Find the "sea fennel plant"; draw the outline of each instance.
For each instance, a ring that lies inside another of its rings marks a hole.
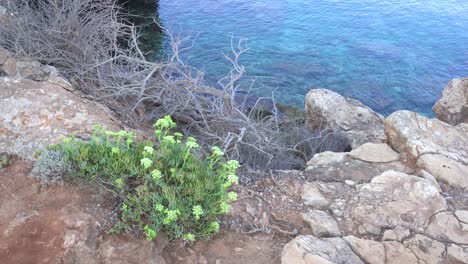
[[[171,132],[177,125],[167,116],[155,122],[155,142],[149,141],[134,143],[134,133],[105,131],[97,126],[90,141],[80,141],[73,137],[64,139],[62,144],[50,147],[63,152],[66,159],[73,168],[73,176],[82,177],[93,182],[98,182],[114,192],[120,198],[120,219],[111,232],[130,232],[136,230],[145,234],[150,241],[160,232],[166,232],[171,238],[181,238],[190,242],[219,232],[218,216],[229,213],[231,202],[237,199],[237,193],[228,190],[231,185],[239,181],[235,174],[239,164],[236,160],[222,161],[224,153],[217,147],[213,147],[209,154],[203,155],[195,138],[189,137],[185,140],[181,133]]]

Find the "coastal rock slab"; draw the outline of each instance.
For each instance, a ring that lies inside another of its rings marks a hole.
[[[68,136],[73,132],[77,132],[83,136],[88,135],[95,124],[100,124],[107,129],[118,130],[126,128],[113,117],[111,111],[99,104],[82,98],[77,95],[49,82],[37,82],[26,79],[16,79],[3,76],[0,80],[0,122],[0,152],[13,153],[28,159],[32,159],[36,150],[60,141],[62,136]]]
[[[468,134],[466,130],[463,126],[452,126],[437,119],[430,119],[413,112],[403,110],[395,112],[386,118],[384,122],[389,145],[394,149],[401,154],[405,154],[409,159],[416,160],[423,154],[440,154],[468,166]]]
[[[450,81],[447,86],[443,90],[441,99],[439,99],[433,107],[433,111],[435,112],[438,119],[453,125],[456,125],[460,123],[468,123],[468,78],[458,78]]]
[[[283,249],[281,256],[281,264],[327,264],[336,263],[359,264],[365,263],[355,254],[344,240],[340,238],[325,238],[321,239],[313,236],[298,236],[288,243]]]
[[[336,93],[326,89],[311,89],[307,95],[305,101],[305,107],[307,115],[307,124],[312,131],[330,129],[336,132],[342,133],[347,140],[352,149],[354,149],[367,142],[381,143],[386,141],[383,125],[383,117],[376,113],[371,109],[360,102],[356,100],[344,97]]]
[[[387,171],[373,178],[370,183],[359,185],[357,197],[351,201],[347,206],[349,215],[347,217],[351,219],[358,225],[366,225],[369,227],[363,228],[371,234],[375,232],[368,231],[378,228],[392,228],[399,226],[420,232],[424,230],[433,215],[447,208],[445,200],[440,194],[436,187],[426,180],[422,178],[395,171]]]
[[[392,149],[386,144],[382,143],[365,143],[358,148],[351,151],[349,154],[352,158],[368,162],[381,163],[391,162],[394,161],[399,161],[400,155]]]

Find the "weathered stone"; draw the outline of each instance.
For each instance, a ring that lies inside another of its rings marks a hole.
[[[312,230],[313,235],[318,237],[325,236],[340,236],[341,232],[336,221],[327,213],[323,211],[319,210],[308,210],[307,212],[302,214],[303,220],[309,224]]]
[[[427,171],[432,175],[438,180],[446,183],[452,186],[464,188],[468,188],[468,166],[455,161],[446,157],[447,156],[432,154],[424,154],[417,159],[417,165]]]
[[[422,235],[418,234],[413,237],[407,240],[405,240],[403,244],[413,252],[417,256],[419,263],[431,264],[435,264],[442,263],[445,251],[445,245],[435,240],[434,240]]]
[[[117,236],[113,235],[111,236],[106,236],[99,247],[99,263],[106,264],[124,264],[128,263],[155,264],[164,264],[166,263],[162,255],[162,248],[158,248],[156,244],[150,241],[143,239],[139,239],[129,236]]]
[[[455,215],[459,221],[464,222],[462,223],[467,223],[468,225],[468,210],[457,210],[456,212],[455,210]]]
[[[53,143],[57,143],[61,140],[61,136],[68,136],[73,132],[78,132],[82,136],[89,136],[94,124],[102,124],[106,129],[119,130],[125,128],[117,119],[113,118],[110,110],[100,104],[86,100],[62,88],[47,82],[36,82],[24,79],[13,79],[5,77],[0,79],[0,133],[0,152],[13,153],[28,159],[34,159],[34,152],[39,148],[43,148]]]
[[[434,186],[426,180],[418,177],[395,171],[387,171],[373,178],[370,183],[357,186],[358,192],[356,199],[351,200],[347,207],[349,210],[349,215],[344,216],[351,218],[358,225],[368,224],[370,226],[385,228],[392,228],[397,226],[401,226],[416,231],[423,231],[427,225],[431,216],[447,208],[445,201]]]
[[[397,241],[401,242],[402,241],[409,236],[410,236],[411,233],[409,229],[400,226],[396,226],[394,229],[385,230],[383,235],[382,240],[387,241]]]
[[[423,170],[422,169],[419,173],[419,176],[427,180],[435,187],[440,191],[438,192],[442,192],[442,190],[439,183],[437,181],[435,177],[429,173]]]
[[[384,246],[386,254],[386,264],[391,264],[412,263],[419,263],[417,258],[414,253],[399,242],[394,241],[390,241],[388,242],[384,242],[382,243]]]
[[[451,80],[445,88],[442,93],[442,98],[438,100],[432,109],[435,112],[438,119],[453,125],[456,125],[460,123],[468,123],[468,78],[460,78]]]
[[[302,197],[304,204],[311,206],[315,208],[321,208],[326,207],[329,203],[329,201],[322,193],[317,182],[312,182],[314,183],[307,183],[303,184]]]
[[[357,159],[368,162],[387,162],[398,161],[400,157],[398,153],[397,153],[386,144],[382,143],[365,143],[358,148],[354,150],[352,150],[349,154],[352,158]]]
[[[353,236],[348,236],[343,238],[349,245],[355,253],[361,257],[365,261],[368,263],[379,264],[385,264],[385,249],[383,245],[379,242],[363,239],[357,238]]]
[[[395,112],[386,118],[384,122],[385,126],[385,131],[390,145],[401,154],[405,154],[409,158],[416,161],[422,154],[437,154],[442,155],[466,165],[468,164],[468,134],[464,126],[452,126],[437,119],[429,119],[416,113],[402,110]]]
[[[386,141],[385,134],[383,128],[383,118],[368,107],[356,100],[344,97],[332,91],[324,89],[311,89],[307,95],[305,101],[305,107],[307,114],[307,123],[311,130],[331,129],[344,135],[353,149],[354,149],[367,142],[381,143]]]
[[[313,236],[298,236],[286,245],[283,249],[281,257],[281,264],[307,264],[330,263],[336,263],[359,264],[363,263],[357,255],[355,254],[344,240],[340,238],[317,238]]]
[[[462,225],[454,215],[450,212],[442,212],[435,215],[430,223],[426,229],[424,233],[429,235],[437,239],[450,241],[455,243],[468,244],[468,230],[464,230]]]
[[[447,254],[449,258],[449,259],[461,262],[462,263],[468,263],[468,246],[461,246],[454,244],[450,244],[447,248]]]

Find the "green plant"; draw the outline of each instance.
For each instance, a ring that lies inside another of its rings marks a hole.
[[[74,167],[72,176],[81,177],[92,182],[97,181],[113,191],[120,198],[121,206],[120,221],[110,232],[116,232],[137,230],[144,233],[150,241],[162,230],[174,238],[180,238],[189,241],[207,237],[219,231],[218,216],[229,212],[231,202],[237,199],[237,193],[227,191],[231,185],[239,181],[235,174],[239,164],[236,160],[222,161],[224,153],[216,146],[209,155],[202,155],[200,147],[194,138],[188,137],[184,143],[182,133],[170,133],[177,126],[168,115],[155,123],[155,143],[149,141],[134,143],[135,134],[123,131],[117,132],[105,131],[100,127],[96,127],[91,140],[86,142],[78,140],[73,137],[65,138],[62,143],[49,148],[64,152],[65,159]]]

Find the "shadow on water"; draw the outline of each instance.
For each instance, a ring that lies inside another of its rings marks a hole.
[[[160,20],[158,14],[159,4],[159,0],[119,0],[119,3],[125,8],[128,13],[128,20],[139,28],[140,38],[140,47],[147,55],[147,59],[152,60],[156,60],[162,56],[163,30],[153,21],[155,20],[160,25]]]

